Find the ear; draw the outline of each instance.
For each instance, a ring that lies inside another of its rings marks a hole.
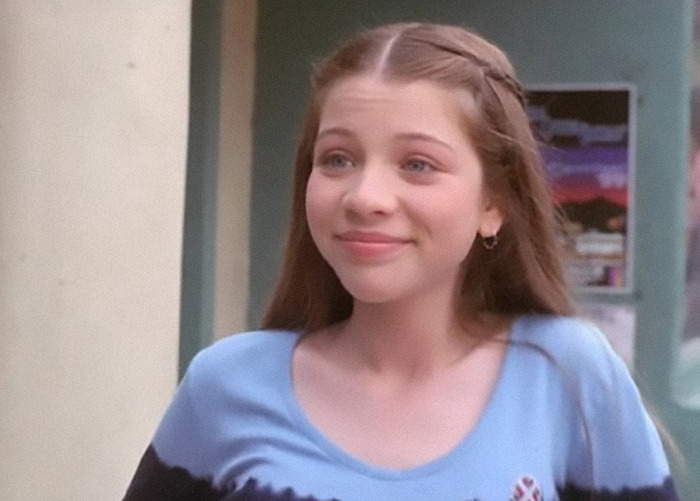
[[[490,237],[498,234],[502,225],[503,225],[504,219],[503,213],[499,207],[490,201],[487,201],[487,203],[482,214],[478,232],[482,237]]]

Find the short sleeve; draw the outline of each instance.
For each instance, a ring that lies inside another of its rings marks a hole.
[[[624,362],[615,354],[602,333],[592,326],[581,324],[581,337],[578,341],[577,356],[569,358],[569,367],[574,370],[575,391],[574,396],[578,409],[579,420],[572,430],[572,447],[568,469],[568,489],[594,493],[604,499],[624,499],[630,501],[641,500],[669,501],[678,499],[672,482],[665,452],[656,426],[645,407],[639,392]],[[573,496],[565,499],[579,499]]]
[[[207,382],[206,370],[200,353],[192,362],[175,395],[164,415],[159,426],[156,431],[152,443],[157,453],[170,464],[185,467],[195,476],[206,476],[211,470],[211,465],[207,464],[208,451],[212,451],[211,433],[202,433],[206,425],[206,417],[201,413],[213,410],[213,406],[203,401],[215,388]]]
[[[202,431],[208,426],[201,413],[207,409],[206,404],[200,400],[207,398],[208,392],[203,390],[207,387],[205,367],[199,354],[192,362],[163,417],[150,444],[144,454],[125,496],[124,501],[190,500],[188,499],[210,500],[221,499],[225,492],[213,485],[212,477],[213,465],[209,464],[213,445],[211,435]]]

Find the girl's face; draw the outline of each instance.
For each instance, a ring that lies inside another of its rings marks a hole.
[[[502,222],[501,213],[490,201],[482,186],[482,166],[461,125],[460,114],[466,95],[444,89],[426,81],[406,83],[385,83],[378,77],[368,75],[343,79],[330,89],[322,108],[311,173],[307,183],[306,208],[308,223],[314,242],[343,285],[356,301],[375,303],[395,301],[424,294],[454,294],[461,266],[477,234],[489,236],[497,232]]]

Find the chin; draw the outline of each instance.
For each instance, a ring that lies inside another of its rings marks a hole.
[[[354,301],[365,304],[381,304],[388,303],[397,299],[398,297],[385,291],[371,290],[362,289],[364,290],[348,290]]]
[[[387,303],[399,299],[400,294],[385,282],[381,284],[368,284],[365,280],[361,283],[351,280],[340,280],[344,287],[352,297],[354,301],[367,304],[376,304]]]

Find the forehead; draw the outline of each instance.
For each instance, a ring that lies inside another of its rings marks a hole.
[[[384,127],[399,128],[404,132],[430,134],[456,141],[464,141],[467,134],[465,112],[473,100],[466,91],[448,89],[426,80],[420,80],[407,82],[397,81],[388,81],[376,75],[363,75],[345,78],[335,83],[327,92],[320,111],[320,129],[336,127],[361,127],[375,125],[379,121]]]

